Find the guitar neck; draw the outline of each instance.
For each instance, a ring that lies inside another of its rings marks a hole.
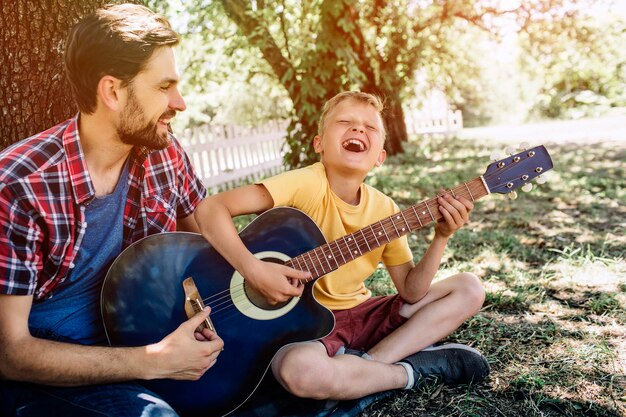
[[[407,208],[393,215],[340,238],[297,256],[286,262],[286,265],[296,269],[310,272],[312,276],[309,281],[319,278],[335,270],[341,266],[379,247],[431,223],[436,222],[443,217],[438,208],[439,204],[436,197]],[[471,201],[475,201],[489,194],[489,190],[481,176],[449,190],[452,195],[464,197]]]

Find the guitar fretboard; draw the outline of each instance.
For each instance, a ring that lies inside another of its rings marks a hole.
[[[337,269],[341,266],[391,241],[439,220],[443,217],[438,208],[439,204],[436,197],[419,203],[354,232],[297,256],[286,262],[287,266],[304,271],[309,271],[312,276],[308,281],[317,279]],[[489,193],[481,176],[473,180],[448,190],[454,196],[462,196],[473,202]]]

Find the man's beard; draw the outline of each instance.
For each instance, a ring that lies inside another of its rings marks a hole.
[[[121,116],[121,122],[117,132],[120,139],[123,143],[136,146],[144,146],[153,150],[161,150],[166,148],[170,144],[167,131],[162,133],[158,133],[157,128],[157,123],[150,121],[143,127],[136,127],[144,124],[143,112],[131,88],[129,92],[129,100],[126,108]],[[159,119],[167,119],[172,117],[176,114],[176,110],[168,109]]]

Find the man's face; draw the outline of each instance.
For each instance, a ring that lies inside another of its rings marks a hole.
[[[177,111],[184,111],[186,107],[184,101],[177,88],[179,78],[172,48],[165,47],[156,50],[144,70],[138,74],[127,87],[127,99],[121,114],[117,130],[121,141],[126,144],[142,146],[157,150],[164,149],[169,145],[168,130],[168,123],[175,115]]]

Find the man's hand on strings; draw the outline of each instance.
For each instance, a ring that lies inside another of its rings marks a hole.
[[[181,380],[197,380],[216,363],[219,353],[224,349],[224,344],[221,338],[215,333],[207,329],[198,332],[197,329],[210,313],[211,309],[207,308],[184,322],[173,332],[157,343],[146,347],[146,352],[150,358],[154,358],[152,369],[155,373],[154,378],[165,378]]]

